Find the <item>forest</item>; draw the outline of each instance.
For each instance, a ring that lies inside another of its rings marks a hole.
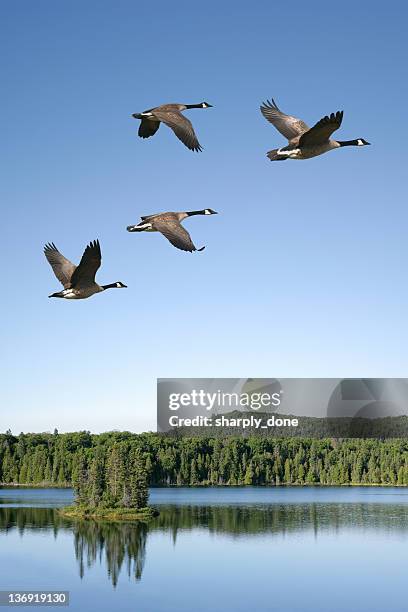
[[[227,436],[223,437],[179,437],[153,433],[112,432],[95,434],[85,431],[61,434],[56,430],[52,433],[22,433],[16,436],[9,431],[0,435],[0,484],[11,484],[45,486],[73,486],[80,491],[82,482],[97,501],[99,484],[102,477],[114,499],[118,483],[125,479],[130,483],[125,495],[131,499],[139,489],[137,479],[146,477],[149,486],[244,485],[330,485],[371,484],[408,486],[408,439],[382,439],[292,438]]]

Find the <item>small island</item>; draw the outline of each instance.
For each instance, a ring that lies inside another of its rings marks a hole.
[[[140,508],[140,509],[113,507],[97,507],[77,506],[75,505],[62,508],[58,510],[58,513],[65,517],[77,519],[89,519],[115,521],[141,521],[146,522],[159,515],[158,511],[150,507]]]
[[[148,505],[148,477],[145,466],[145,458],[140,448],[134,448],[124,441],[114,444],[107,455],[104,447],[97,448],[93,456],[87,454],[84,448],[79,456],[73,474],[72,482],[75,493],[75,505],[58,509],[59,514],[72,519],[88,519],[110,521],[141,521],[146,522],[159,515],[158,511]]]

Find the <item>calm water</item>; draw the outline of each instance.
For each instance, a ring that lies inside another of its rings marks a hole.
[[[97,523],[90,521],[73,522],[58,516],[54,509],[72,502],[71,490],[42,489],[0,489],[0,589],[70,590],[70,609],[75,611],[196,612],[407,612],[408,522],[408,490],[399,488],[250,488],[152,489],[151,502],[160,507],[160,516],[147,527],[139,524]]]

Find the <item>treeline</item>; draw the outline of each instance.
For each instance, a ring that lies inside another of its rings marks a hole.
[[[89,475],[92,469],[109,483],[110,494],[132,496],[138,488],[135,481],[124,493],[122,484],[132,482],[131,456],[138,456],[139,466],[133,476],[134,480],[141,468],[151,486],[240,485],[320,484],[325,485],[362,484],[408,485],[408,441],[404,439],[379,440],[369,439],[330,439],[242,437],[228,436],[224,438],[193,437],[181,438],[152,433],[134,434],[127,432],[112,432],[95,435],[88,432],[25,434],[15,436],[9,431],[0,435],[0,481],[4,484],[24,484],[48,486],[80,486],[85,470]],[[98,488],[101,481],[95,478],[96,488],[92,495],[98,496]],[[89,481],[84,488],[89,490]]]

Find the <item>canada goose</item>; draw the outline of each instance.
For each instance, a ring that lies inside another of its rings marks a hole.
[[[201,151],[202,147],[199,143],[191,123],[188,119],[181,114],[181,111],[194,108],[208,108],[213,106],[205,102],[197,104],[192,104],[188,105],[175,103],[162,105],[145,111],[141,113],[135,113],[131,116],[142,121],[139,127],[138,134],[141,138],[147,138],[154,135],[162,122],[172,129],[175,134],[184,144],[188,148],[193,151]]]
[[[55,275],[65,289],[47,296],[69,299],[84,299],[110,288],[126,288],[126,285],[119,281],[115,283],[100,286],[95,281],[95,275],[101,264],[101,253],[99,241],[97,240],[90,243],[85,249],[79,265],[76,266],[63,256],[58,250],[54,243],[45,244],[44,253],[53,270]]]
[[[196,215],[206,215],[219,214],[211,209],[204,209],[204,210],[185,212],[167,212],[141,217],[142,221],[136,225],[127,226],[127,231],[132,232],[140,232],[144,231],[151,232],[160,232],[169,240],[172,245],[179,249],[190,252],[197,251],[203,251],[205,247],[197,249],[193,243],[189,234],[185,228],[181,226],[181,221],[188,217]]]
[[[338,129],[341,125],[343,117],[343,111],[339,111],[323,118],[310,128],[301,120],[295,117],[287,115],[280,110],[272,98],[272,102],[268,101],[262,104],[260,109],[264,117],[284,136],[288,139],[289,143],[287,146],[272,150],[267,153],[268,158],[272,161],[291,159],[308,159],[322,154],[334,149],[345,146],[362,146],[371,144],[362,138],[346,141],[337,141],[330,138],[331,134]]]

